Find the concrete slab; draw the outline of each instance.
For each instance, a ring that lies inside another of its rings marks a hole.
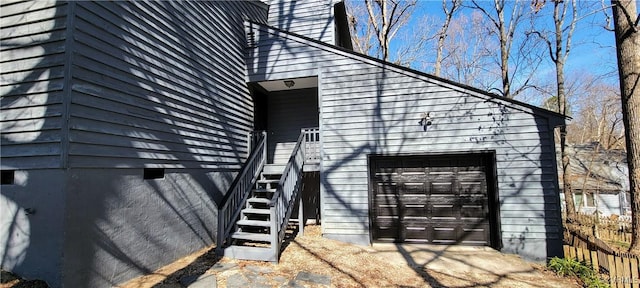
[[[300,271],[297,275],[296,274],[295,281],[304,281],[314,283],[316,284],[329,285],[331,284],[331,276],[316,274],[304,271]]]
[[[192,283],[188,285],[184,285],[185,287],[190,288],[216,288],[217,286],[217,279],[215,275],[208,274],[204,274],[199,277]]]

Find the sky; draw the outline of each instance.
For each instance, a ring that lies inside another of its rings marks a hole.
[[[595,12],[587,9],[579,3],[579,15],[585,15],[577,24],[573,40],[574,44],[569,56],[567,67],[570,70],[579,70],[583,69],[593,71],[597,73],[606,73],[611,71],[617,69],[615,50],[615,39],[613,31],[606,30],[603,26],[606,25],[606,17],[603,11]],[[418,7],[415,12],[414,22],[421,18],[422,15],[429,14],[436,17],[443,17],[442,7],[442,2],[438,0],[418,0]],[[586,0],[590,2],[589,8],[603,9],[601,1]],[[545,12],[551,13],[551,5],[548,6]],[[468,8],[461,13],[470,13]],[[482,0],[485,2],[492,2],[494,1]],[[610,15],[610,10],[605,11]]]
[[[613,31],[605,30],[607,13],[610,17],[611,11],[609,7],[603,8],[603,1],[583,0],[578,2],[578,12],[580,19],[576,27],[573,38],[572,48],[567,60],[566,69],[567,77],[577,77],[581,75],[590,74],[612,85],[618,85],[616,56],[615,51],[615,40]],[[424,21],[425,16],[434,19],[444,19],[441,0],[419,0],[411,19],[405,28],[410,37],[420,32],[420,21]],[[537,72],[536,78],[555,79],[555,68],[549,58],[548,53],[545,53],[545,60]],[[553,4],[547,3],[545,7],[538,13],[543,20],[535,25],[544,25],[551,28],[553,24],[551,16],[553,11]],[[463,9],[459,12],[468,15],[472,9]],[[480,0],[488,5],[494,1]],[[428,66],[424,72],[432,72]],[[525,0],[526,4],[530,3],[530,0]],[[411,65],[420,70],[417,65]],[[604,5],[610,2],[605,0]],[[392,48],[397,47],[392,44]]]

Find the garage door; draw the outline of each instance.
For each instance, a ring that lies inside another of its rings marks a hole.
[[[375,156],[370,158],[371,171],[372,199],[371,211],[373,228],[372,235],[376,241],[393,242],[417,242],[441,244],[491,245],[488,178],[491,158],[485,155],[473,154],[471,155],[424,156],[405,156],[399,157]]]

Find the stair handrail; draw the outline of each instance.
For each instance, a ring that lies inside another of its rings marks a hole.
[[[280,247],[285,235],[287,225],[295,204],[299,200],[300,194],[300,188],[303,174],[304,156],[304,149],[302,149],[305,137],[305,133],[301,133],[294,148],[287,164],[280,179],[276,190],[270,203],[271,229],[273,237],[271,240],[271,244],[276,260],[279,258]]]
[[[267,135],[266,131],[261,131],[261,135],[249,156],[243,167],[225,195],[222,200],[218,210],[218,228],[216,248],[218,255],[222,253],[225,244],[229,238],[234,225],[232,225],[239,216],[244,204],[263,168],[266,162],[267,154],[267,150],[266,139]]]
[[[314,127],[312,128],[304,128],[300,131],[305,135],[304,142],[303,146],[305,151],[305,166],[308,162],[311,163],[320,163],[320,152],[319,145],[320,131],[318,127]]]

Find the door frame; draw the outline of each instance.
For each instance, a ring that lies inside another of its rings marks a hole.
[[[489,225],[490,229],[489,242],[489,247],[499,250],[502,248],[500,214],[500,204],[498,186],[496,154],[496,150],[485,150],[481,151],[453,151],[429,153],[406,153],[384,154],[367,154],[368,184],[368,191],[369,235],[370,243],[376,242],[374,236],[374,232],[375,212],[373,176],[374,172],[372,168],[374,158],[389,157],[422,157],[453,156],[463,156],[470,155],[482,157],[487,164],[486,171],[488,205],[489,213]]]

